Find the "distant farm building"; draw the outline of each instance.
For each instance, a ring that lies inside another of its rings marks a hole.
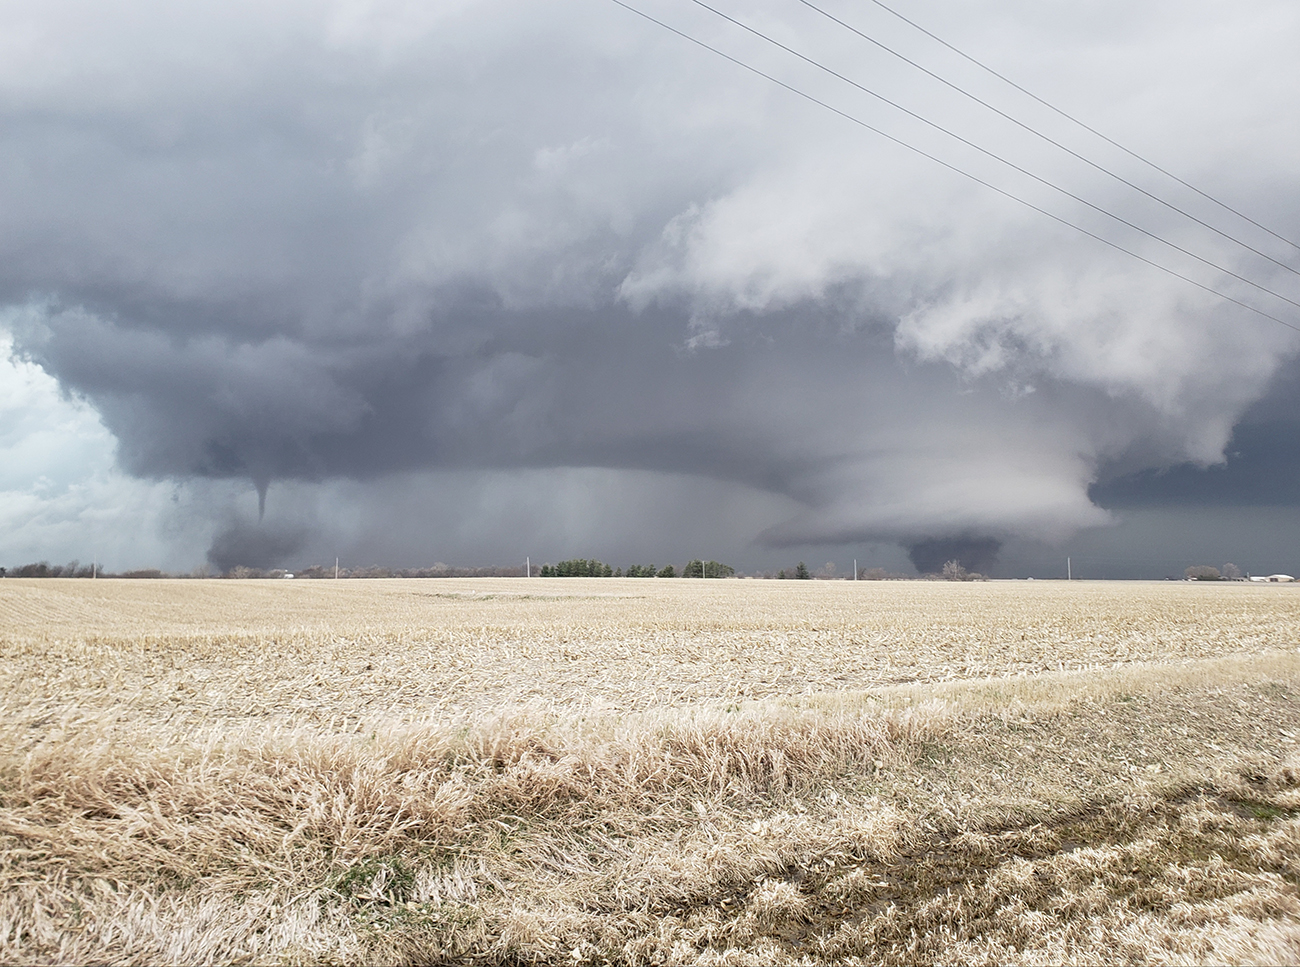
[[[1267,576],[1251,576],[1250,581],[1258,583],[1290,583],[1296,581],[1293,576],[1279,573]]]

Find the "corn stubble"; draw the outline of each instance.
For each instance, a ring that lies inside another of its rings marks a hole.
[[[3,581],[0,593],[0,961],[150,963],[1097,963],[1295,962],[1300,959],[1300,592],[1251,586],[476,579],[467,581],[223,582]]]

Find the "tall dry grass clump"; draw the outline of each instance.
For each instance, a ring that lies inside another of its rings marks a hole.
[[[0,830],[6,845],[0,913],[0,956],[11,962],[46,959],[198,962],[292,958],[425,960],[458,951],[544,953],[549,942],[520,927],[510,881],[554,880],[561,909],[621,897],[599,887],[604,858],[634,865],[647,843],[667,844],[703,815],[768,810],[845,775],[870,773],[878,763],[904,761],[945,722],[941,709],[921,709],[822,712],[796,709],[703,710],[577,723],[535,715],[506,716],[486,725],[332,736],[300,729],[268,735],[212,733],[196,742],[156,745],[116,720],[80,721],[41,737],[3,761]],[[712,895],[717,881],[746,880],[756,870],[779,871],[791,858],[770,847],[732,858],[734,868],[672,870],[674,857],[660,855],[620,890],[627,906]],[[892,823],[837,830],[872,834],[853,847],[889,852],[900,834]],[[20,749],[22,736],[9,728],[5,745]]]

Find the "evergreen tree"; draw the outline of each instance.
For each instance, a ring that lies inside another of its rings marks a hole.
[[[698,559],[693,559],[687,563],[682,573],[684,578],[718,578],[729,577],[735,573],[734,568],[716,561],[711,560],[706,562]]]
[[[544,576],[567,577],[614,577],[614,568],[596,559],[571,559],[560,562],[550,568],[550,574],[546,575],[545,566],[543,572]]]

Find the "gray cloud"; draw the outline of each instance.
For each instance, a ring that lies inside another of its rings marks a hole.
[[[1132,471],[1123,463],[1117,469],[1103,468],[1098,481],[1090,489],[1090,497],[1100,505],[1117,508],[1174,506],[1211,507],[1285,507],[1300,504],[1300,364],[1292,359],[1277,373],[1264,395],[1241,416],[1225,449],[1225,461],[1207,468],[1189,462]]]
[[[918,572],[924,574],[940,574],[947,562],[956,561],[969,571],[987,573],[995,567],[1002,542],[989,538],[943,538],[926,540],[915,543],[908,548],[909,558]]]
[[[306,532],[300,529],[279,525],[271,527],[253,526],[246,522],[234,521],[216,534],[207,552],[207,561],[221,571],[226,572],[238,566],[266,569],[278,566],[303,549],[306,542]]]
[[[417,9],[397,2],[177,10],[153,3],[16,5],[5,17],[19,44],[0,72],[0,300],[13,307],[15,348],[93,404],[118,442],[119,465],[141,478],[270,480],[267,532],[219,523],[213,563],[290,557],[314,546],[306,535],[254,547],[276,528],[276,487],[364,482],[363,502],[412,475],[603,468],[668,494],[692,476],[771,496],[729,527],[776,549],[892,541],[913,549],[1056,540],[1115,519],[1102,508],[1181,499],[1176,483],[1234,475],[1220,502],[1287,500],[1275,486],[1291,424],[1268,418],[1294,396],[1293,336],[960,180],[649,28],[613,7],[462,2]],[[1211,4],[1095,7],[948,4],[932,16],[948,35],[1182,171],[1300,236],[1300,192],[1284,160],[1297,151],[1296,11],[1279,0],[1229,17]],[[1290,286],[1286,274],[1211,239],[883,61],[864,60],[852,39],[776,0],[755,9],[774,29],[970,135],[986,138],[1090,196],[1271,285]],[[776,57],[696,12],[663,0],[654,11],[1096,230],[1101,221]],[[1200,271],[1148,241],[1119,230],[1111,236],[1183,271]],[[867,25],[938,65],[949,64],[884,20]],[[1197,275],[1245,299],[1236,282]]]

